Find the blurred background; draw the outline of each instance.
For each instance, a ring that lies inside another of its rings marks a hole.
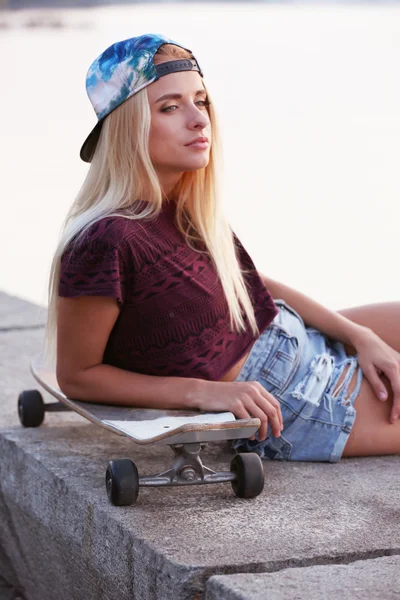
[[[148,32],[163,33],[192,50],[198,59],[220,117],[224,142],[225,170],[225,207],[233,227],[261,272],[300,291],[332,309],[400,299],[399,257],[400,253],[400,190],[399,169],[400,147],[400,6],[399,2],[183,2],[44,1],[0,0],[1,107],[0,165],[0,290],[46,306],[48,272],[65,214],[78,191],[88,167],[79,157],[79,147],[97,120],[85,92],[85,74],[92,60],[112,42]]]

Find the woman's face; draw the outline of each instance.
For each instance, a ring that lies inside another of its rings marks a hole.
[[[208,111],[207,93],[203,85],[201,77],[197,71],[186,71],[169,74],[164,76],[146,88],[151,112],[151,122],[149,146],[152,161],[164,191],[173,186],[184,172],[193,171],[206,167],[209,161],[211,141],[211,126]]]

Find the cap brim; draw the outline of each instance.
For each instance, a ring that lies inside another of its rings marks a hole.
[[[86,139],[81,148],[80,153],[80,158],[85,162],[90,163],[94,154],[98,141],[100,134],[103,121],[104,120],[100,120],[96,125]]]

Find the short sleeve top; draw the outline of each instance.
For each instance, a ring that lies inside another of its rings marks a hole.
[[[70,245],[62,256],[59,286],[59,296],[72,298],[82,296],[103,296],[116,298],[120,307],[120,313],[110,334],[103,357],[103,362],[129,371],[150,375],[191,377],[217,381],[245,354],[254,340],[251,329],[240,333],[231,330],[228,307],[224,292],[210,257],[191,248],[174,223],[174,210],[167,203],[155,219],[130,220],[119,216],[106,217],[91,225],[75,246]],[[239,261],[254,310],[260,333],[269,325],[279,311],[271,295],[263,283],[251,258],[234,233]]]

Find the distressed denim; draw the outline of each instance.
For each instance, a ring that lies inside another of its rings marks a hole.
[[[265,441],[235,440],[232,445],[237,452],[248,451],[258,453],[262,459],[335,462],[339,461],[355,420],[354,402],[360,390],[363,374],[356,355],[352,356],[347,355],[343,344],[326,336],[316,329],[306,326],[300,315],[283,300],[275,300],[279,313],[254,344],[235,381],[257,381],[280,402],[284,428],[279,438],[274,437],[269,424],[267,437]],[[348,391],[349,384],[356,369],[358,372],[355,389],[349,397]],[[335,390],[336,384],[347,365],[351,365],[339,389]]]

